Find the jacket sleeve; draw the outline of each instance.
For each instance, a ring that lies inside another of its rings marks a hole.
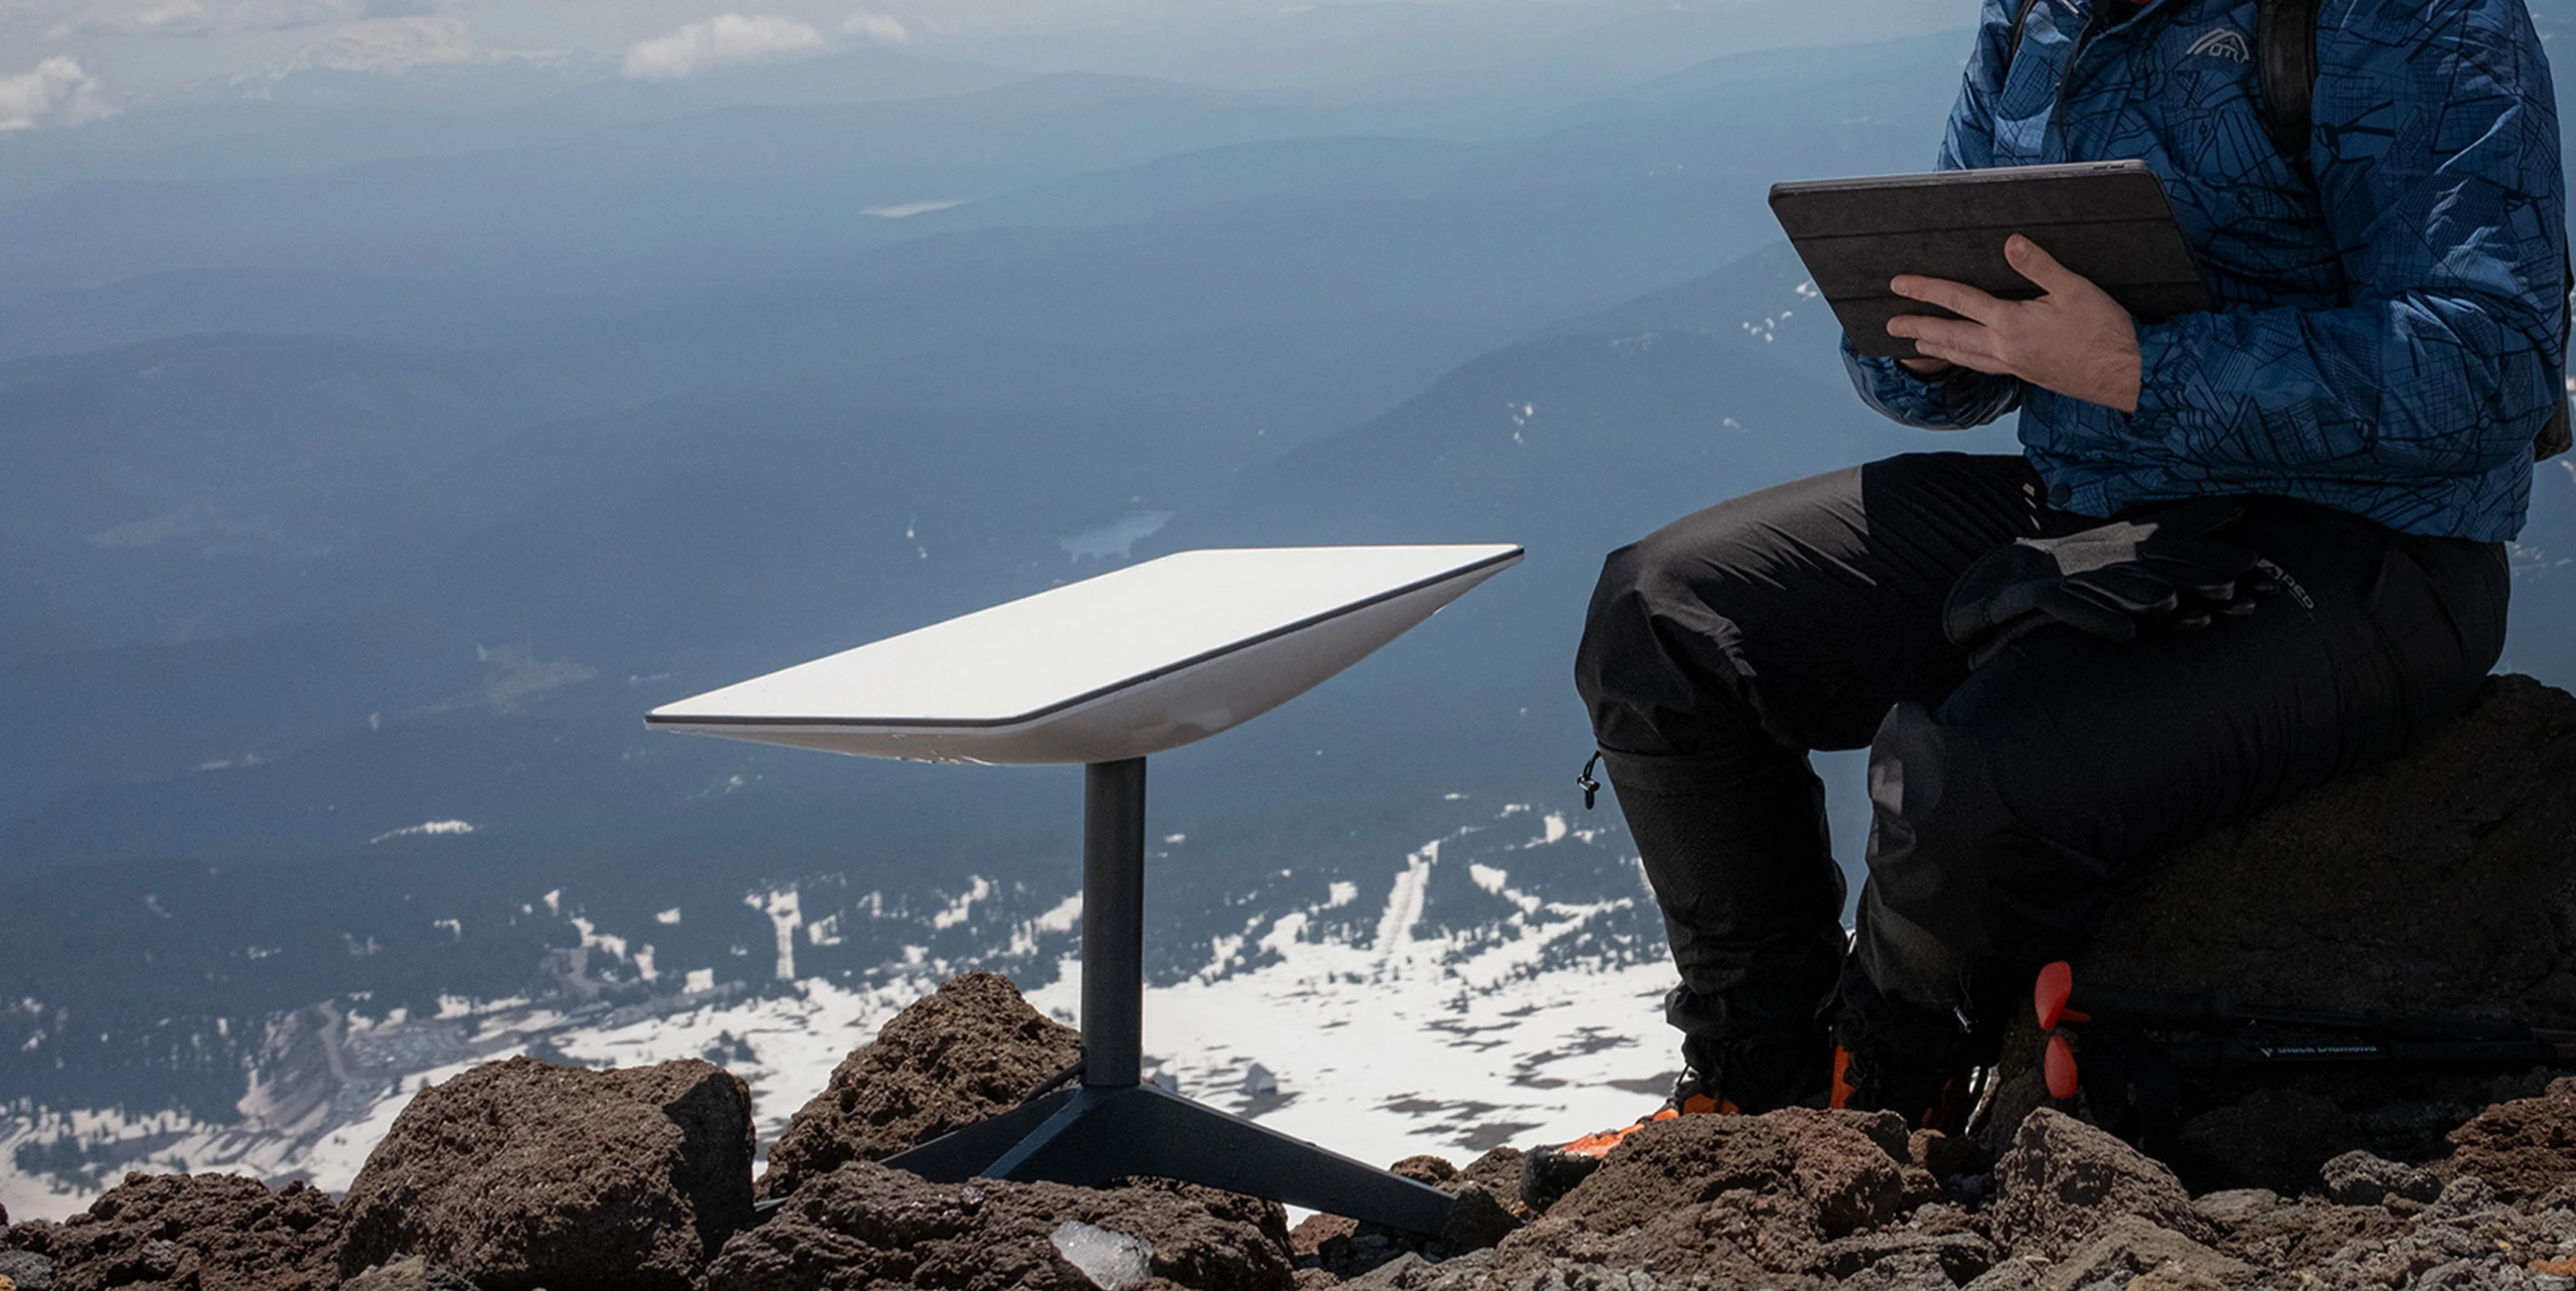
[[[1841,353],[1859,396],[1871,407],[1901,424],[1930,429],[1964,429],[1985,424],[2018,406],[2021,391],[2019,379],[1954,368],[1929,381],[1906,370],[1893,358],[1858,355],[1845,336]],[[1946,170],[1991,166],[1994,105],[2006,70],[2010,33],[2016,7],[2013,0],[1982,0],[1978,40],[1966,68],[1961,91],[1946,126],[1936,168]]]
[[[2142,365],[2139,406],[2120,431],[2225,476],[2232,465],[2251,475],[2467,474],[2503,468],[2525,453],[2562,398],[2564,194],[2551,74],[2520,0],[2443,0],[2403,5],[2337,0],[2321,12],[2311,165],[2348,286],[2347,304],[2332,309],[2248,308],[2184,316],[2138,328]]]

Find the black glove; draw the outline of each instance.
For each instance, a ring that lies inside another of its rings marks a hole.
[[[2242,519],[2242,505],[2226,499],[2199,499],[2059,537],[2019,539],[1978,559],[1963,573],[1947,598],[1942,619],[1948,640],[1971,651],[1971,668],[1984,666],[2012,641],[2052,622],[2125,644],[2147,629],[2205,627],[2214,616],[2252,613],[2254,594],[2271,590],[2253,550],[2215,537]]]

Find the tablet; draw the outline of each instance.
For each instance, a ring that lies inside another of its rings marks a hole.
[[[2141,161],[2122,160],[1783,183],[1770,189],[1771,207],[1858,353],[1912,358],[1913,342],[1886,334],[1885,324],[1900,313],[1955,317],[1942,309],[1892,294],[1887,284],[1898,274],[1926,275],[1967,283],[2004,299],[2034,299],[2040,290],[2007,265],[2002,248],[2010,234],[2023,233],[2071,270],[2096,282],[2139,319],[2150,322],[2211,307],[2199,269],[2157,177]]]

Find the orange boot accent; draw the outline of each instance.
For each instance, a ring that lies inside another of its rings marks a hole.
[[[1834,1109],[1848,1108],[1854,1096],[1854,1090],[1848,1079],[1850,1060],[1850,1050],[1838,1045],[1835,1049],[1832,1062],[1831,1083],[1828,1106]]]

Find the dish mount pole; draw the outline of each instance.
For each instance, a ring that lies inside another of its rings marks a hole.
[[[1081,991],[1082,1085],[1102,1089],[1135,1087],[1141,1083],[1141,1036],[1146,764],[1142,757],[1088,765],[1085,770],[1083,965]]]
[[[1143,916],[1146,764],[1142,757],[1087,765],[1085,781],[1081,1083],[1028,1100],[1016,1108],[887,1159],[885,1163],[942,1183],[978,1177],[1094,1185],[1133,1175],[1173,1178],[1427,1234],[1440,1232],[1452,1202],[1450,1195],[1142,1082]]]

